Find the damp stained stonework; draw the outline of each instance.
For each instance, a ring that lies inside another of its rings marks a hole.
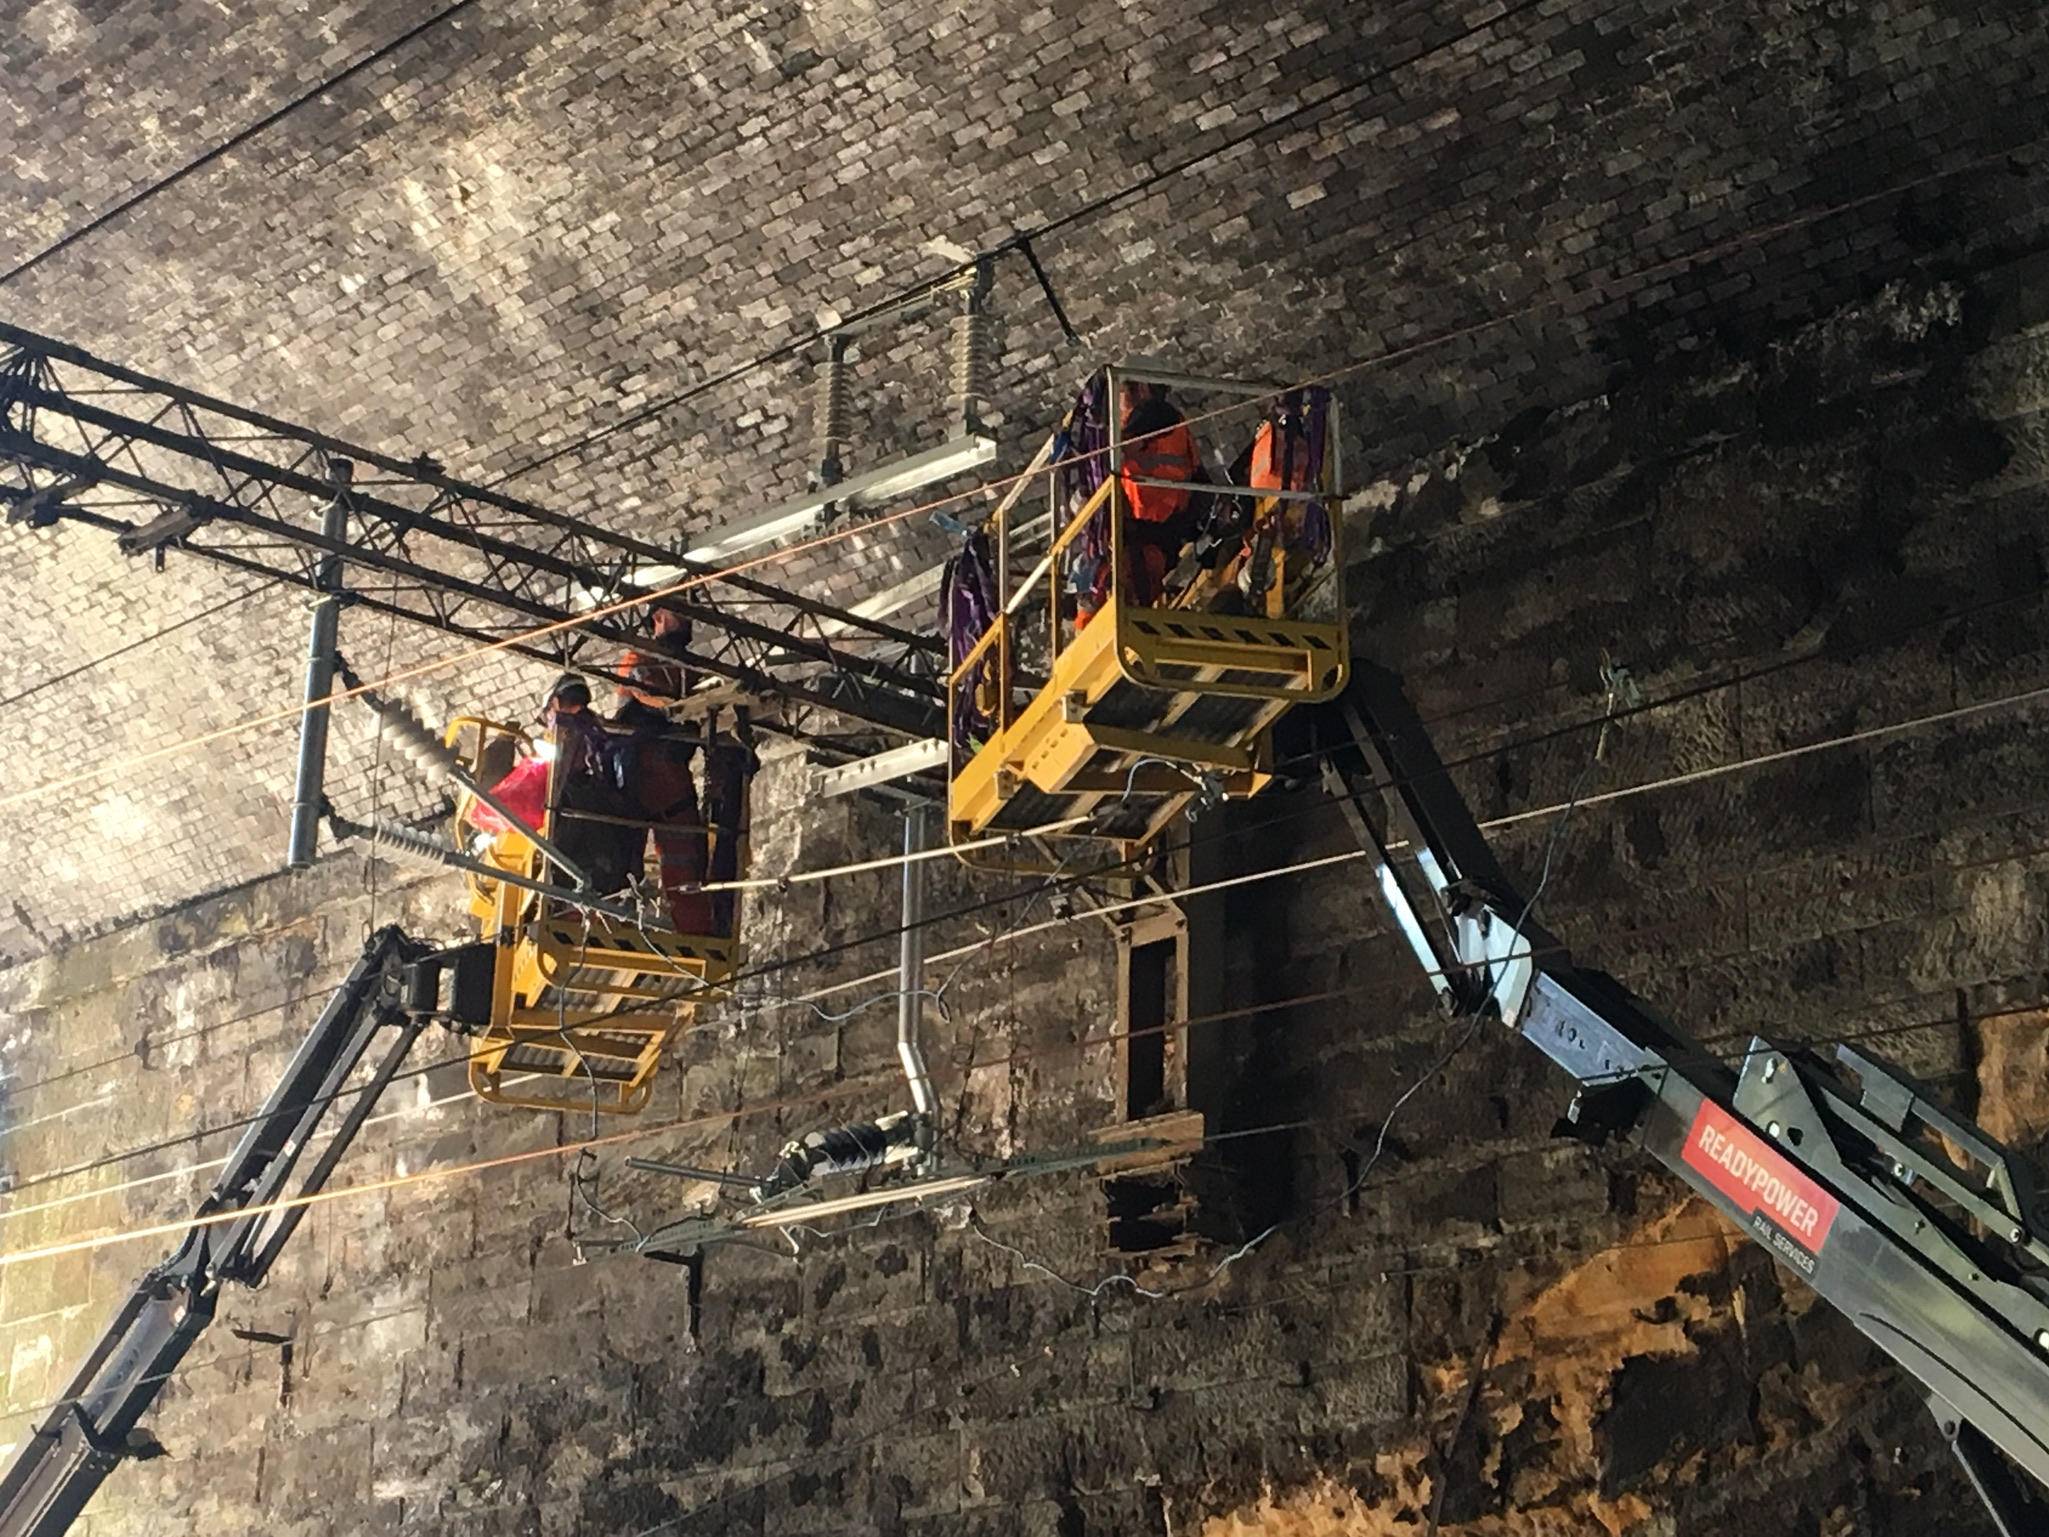
[[[1100,358],[1159,354],[1200,373],[1343,377],[1355,648],[1399,670],[1482,819],[1560,805],[1586,766],[1604,659],[1625,664],[1653,706],[1614,730],[1590,792],[1665,786],[1582,808],[1556,851],[1543,922],[1715,1050],[1860,1032],[1992,1132],[2039,1156],[2045,1132],[2043,709],[2043,604],[2049,416],[2043,8],[1812,4],[1186,7],[599,4],[487,1],[0,290],[0,317],[259,409],[510,485],[543,504],[666,544],[797,492],[810,462],[808,330],[1036,227],[1035,251],[1085,344],[1070,346],[1021,259],[999,268],[995,410],[1014,469]],[[165,1454],[118,1469],[87,1514],[88,1534],[877,1537],[1708,1537],[1990,1532],[1908,1378],[1636,1151],[1557,1140],[1563,1082],[1525,1047],[1487,1031],[1434,1072],[1447,1028],[1354,865],[1231,892],[1207,1110],[1239,1140],[1189,1172],[1205,1248],[1156,1280],[1187,1280],[1276,1219],[1297,1219],[1203,1291],[1161,1302],[1095,1285],[1117,1270],[1095,1181],[1018,1186],[954,1211],[771,1252],[721,1248],[693,1267],[576,1262],[558,1149],[580,1128],[471,1101],[454,1038],[435,1037],[338,1177],[346,1185],[535,1154],[319,1207],[263,1291],[237,1293],[147,1424]],[[0,894],[0,1256],[184,1219],[373,922],[459,933],[451,886],[337,851],[301,877],[277,877],[293,745],[276,723],[187,754],[131,761],[296,697],[305,612],[169,554],[159,573],[95,529],[4,527],[7,890]],[[41,0],[1,39],[0,206],[27,255],[422,18],[388,0],[299,14]],[[778,1000],[890,968],[893,871],[764,899],[748,942],[775,986],[702,1018],[660,1075],[649,1151],[718,1168],[765,1168],[786,1138],[901,1094],[888,1008],[829,1021]],[[976,954],[927,1026],[949,1139],[994,1156],[1066,1147],[1116,1120],[1114,944],[1084,909],[1075,923]],[[162,1245],[152,1238],[0,1267],[0,1444],[17,1440]],[[874,858],[898,846],[886,809],[814,799],[788,763],[766,772],[754,856],[768,873]],[[776,578],[851,602],[944,554],[950,539],[922,518],[806,552]],[[1228,868],[1250,871],[1341,852],[1348,836],[1311,786],[1217,819]],[[868,463],[918,442],[936,355],[913,345],[862,360]],[[399,820],[438,803],[338,709],[332,791]],[[526,719],[554,669],[508,660],[415,680],[431,719],[478,707]],[[933,943],[981,945],[1032,899],[949,871],[932,903],[995,902]],[[786,345],[782,359],[523,474],[532,458]],[[396,671],[448,648],[348,613],[344,648]],[[640,1218],[673,1214],[675,1186],[607,1162],[604,1203]],[[1984,712],[1689,783],[1679,777],[1982,703]],[[1511,875],[1535,883],[1549,822],[1494,833]],[[59,772],[121,760],[104,780],[36,798]],[[1422,1076],[1357,1192],[1390,1104]]]
[[[580,1529],[938,1529],[1417,1534],[1739,1530],[1904,1531],[1975,1518],[1910,1390],[1843,1322],[1635,1154],[1554,1141],[1562,1088],[1534,1054],[1487,1035],[1457,1056],[1393,1124],[1375,1179],[1189,1300],[1150,1304],[1118,1288],[1084,1300],[946,1221],[815,1243],[795,1258],[717,1250],[694,1273],[573,1264],[558,1169],[533,1165],[323,1209],[270,1287],[226,1301],[227,1324],[151,1423],[170,1455],[125,1469],[102,1496],[115,1529],[145,1506],[314,1530],[336,1504],[405,1529],[582,1522]],[[1581,645],[1622,646],[1654,699],[1763,644],[1811,646],[1821,660],[1639,718],[1615,733],[1601,786],[1629,785],[2027,682],[2031,646],[1974,616],[1902,630],[1876,670],[1853,664],[1883,627],[1885,569],[1816,565],[1811,534],[1870,442],[1781,445],[1696,434],[1704,391],[1751,395],[1752,370],[1680,356],[1654,386],[1684,431],[1621,391],[1564,419],[1558,457],[1607,466],[1527,515],[1534,543],[1507,544],[1462,521],[1360,567],[1408,590],[1363,618],[1361,644],[1415,653],[1409,671],[1453,758],[1524,731],[1520,706],[1456,715],[1476,681],[1535,645],[1547,664],[1516,676],[1564,702],[1586,697]],[[1870,1018],[1891,1052],[2022,1146],[2041,1135],[2031,810],[2003,777],[2026,741],[1992,718],[1930,749],[1908,740],[1593,811],[1562,846],[1547,921],[1703,1036]],[[440,881],[336,860],[303,878],[263,880],[8,972],[12,1169],[50,1182],[9,1228],[17,1245],[178,1217],[205,1183],[180,1139],[254,1104],[371,917],[452,934],[454,894]],[[1354,1180],[1391,1096],[1440,1054],[1442,1029],[1357,883],[1233,888],[1216,1051],[1223,1130],[1302,1122],[1198,1171],[1209,1256]],[[1108,931],[1088,922],[995,950],[960,978],[934,1056],[954,1138],[996,1152],[1052,1146],[1115,1119]],[[659,1080],[679,1158],[757,1166],[800,1121],[779,1106],[806,1092],[855,1106],[897,1091],[887,1018],[822,1022],[764,999],[707,1018]],[[13,1410],[45,1400],[150,1252],[135,1244],[0,1274]],[[574,1129],[476,1107],[453,1068],[433,1068],[359,1156],[361,1177],[552,1145]],[[1899,549],[1959,595],[2019,530],[1979,506],[1988,487],[2026,509],[2030,473],[2013,459],[1962,491],[1930,476]],[[794,760],[767,773],[760,858],[784,869],[839,863],[894,841],[893,818],[853,803],[808,803]],[[988,1233],[1070,1278],[1110,1266],[1100,1193],[1084,1184],[981,1202]],[[768,904],[752,943],[778,961],[869,932],[894,899],[882,872]],[[1328,851],[1337,832],[1315,797],[1300,792],[1232,814],[1218,836],[1246,870]],[[1468,770],[1479,805],[1496,814],[1555,799],[1582,760],[1535,752],[1507,776]],[[1668,458],[1648,503],[1615,491],[1637,468],[1580,436],[1602,418],[1632,418]],[[1732,627],[1697,655],[1664,625],[1704,601]],[[615,1169],[606,1199],[658,1212],[669,1191]],[[1771,519],[1729,499],[1733,459],[1775,494]],[[887,963],[859,952],[793,971],[791,988]],[[1452,613],[1450,650],[1403,640],[1435,606]],[[1585,553],[1619,550],[1608,586],[1571,580]],[[1626,594],[1676,577],[1692,594],[1662,611]],[[1534,832],[1500,838],[1527,879],[1543,846]],[[1965,377],[1984,377],[2026,334],[1966,358]],[[1967,400],[2005,435],[2008,390]],[[151,1142],[164,1151],[102,1170],[99,1159]],[[1883,385],[1858,433],[1887,430]],[[1830,333],[1885,326],[1853,310]],[[1726,524],[1727,576],[1708,558]]]

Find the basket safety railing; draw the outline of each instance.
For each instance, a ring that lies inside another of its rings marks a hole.
[[[1135,369],[1106,369],[1096,376],[1069,417],[1044,478],[1045,512],[1020,516],[1025,497],[1007,496],[988,521],[987,622],[971,636],[949,622],[956,650],[947,685],[949,767],[955,780],[982,751],[1006,740],[1049,687],[1076,694],[1061,706],[1077,712],[1082,669],[1108,661],[1127,683],[1179,696],[1231,695],[1293,702],[1332,697],[1345,675],[1340,422],[1329,394]],[[1140,475],[1140,445],[1181,425],[1136,437],[1127,434],[1122,399],[1126,386],[1165,386],[1190,403],[1190,430],[1206,436],[1256,410],[1252,446],[1238,456],[1235,475],[1204,470],[1188,481]],[[1187,494],[1189,501],[1172,533],[1145,541],[1132,515],[1131,492],[1153,489]],[[1021,574],[1012,535],[1020,528],[1048,541]],[[1151,559],[1141,592],[1135,560]]]

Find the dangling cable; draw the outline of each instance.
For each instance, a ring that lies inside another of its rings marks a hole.
[[[582,1257],[582,1244],[573,1227],[578,1202],[591,1214],[607,1224],[629,1228],[637,1241],[645,1242],[645,1234],[631,1218],[613,1213],[598,1203],[597,1192],[602,1169],[598,1154],[590,1144],[598,1141],[601,1133],[600,1086],[588,1057],[570,1031],[567,1019],[568,987],[557,984],[557,1035],[574,1055],[591,1089],[591,1130],[589,1142],[579,1150],[566,1175],[570,1205],[564,1234],[576,1246],[579,1263]],[[575,970],[580,971],[587,962],[589,930],[586,924]]]

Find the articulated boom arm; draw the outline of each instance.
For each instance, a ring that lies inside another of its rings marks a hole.
[[[0,1477],[0,1537],[60,1537],[132,1445],[138,1423],[214,1313],[222,1280],[254,1287],[264,1279],[303,1215],[304,1206],[276,1204],[318,1191],[348,1149],[433,1010],[438,975],[425,948],[389,926],[372,936],[233,1153],[177,1253],[142,1278],[49,1413]],[[297,1167],[332,1104],[353,1095],[326,1144],[302,1174]],[[392,1032],[365,1083],[351,1088],[348,1081],[388,1027]]]
[[[1325,778],[1375,865],[1382,896],[1451,1014],[1492,1013],[1561,1066],[1580,1085],[1561,1129],[1594,1141],[1626,1133],[1766,1247],[1918,1380],[1946,1437],[2007,1537],[2046,1530],[2042,1513],[1987,1442],[2043,1485],[2049,1477],[2049,1229],[2032,1170],[1980,1130],[1942,1110],[1908,1077],[1846,1045],[1829,1058],[1752,1038],[1738,1073],[1684,1039],[1608,976],[1578,969],[1507,882],[1394,675],[1358,662],[1338,711],[1375,784],[1353,778],[1327,757]],[[1413,866],[1393,859],[1381,791],[1390,792],[1412,834]]]

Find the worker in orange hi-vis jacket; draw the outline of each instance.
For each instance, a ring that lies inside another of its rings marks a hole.
[[[1193,489],[1186,484],[1197,478],[1200,468],[1200,449],[1183,413],[1169,399],[1168,386],[1128,381],[1121,386],[1119,407],[1123,450],[1118,484],[1125,513],[1122,598],[1137,607],[1156,607],[1165,599],[1164,579],[1194,535],[1190,511]],[[1077,628],[1084,627],[1109,594],[1108,569],[1099,569],[1078,603]]]
[[[1184,526],[1192,495],[1187,483],[1194,479],[1200,466],[1199,447],[1183,413],[1169,400],[1167,386],[1127,382],[1120,392],[1121,431],[1124,442],[1120,479],[1128,519],[1125,531],[1129,599],[1135,606],[1157,606],[1164,598],[1164,579],[1194,531]],[[1181,482],[1170,487],[1156,482]]]

